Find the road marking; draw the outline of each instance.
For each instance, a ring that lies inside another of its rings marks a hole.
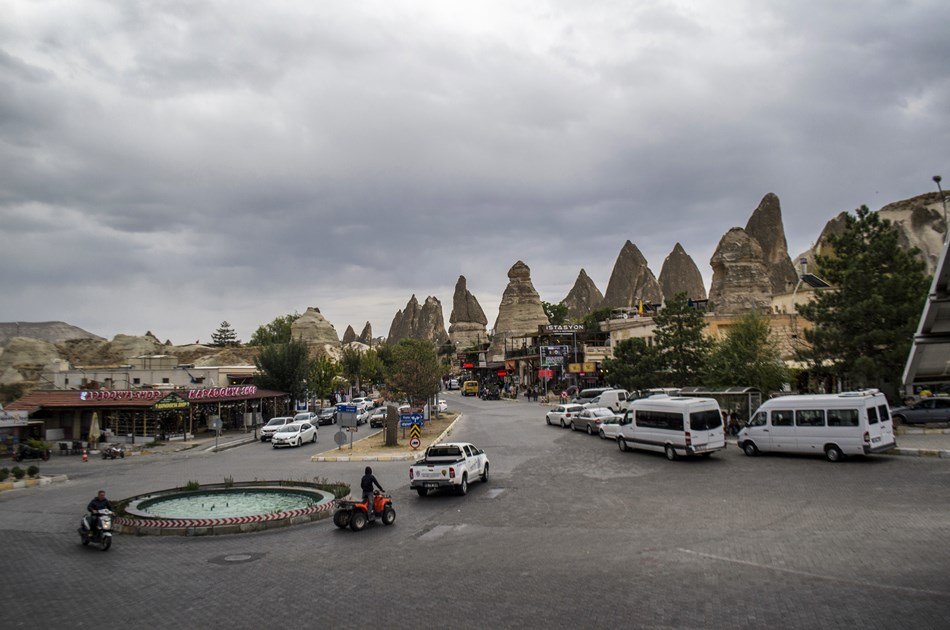
[[[849,579],[836,576],[824,575],[805,571],[776,567],[775,566],[709,554],[687,549],[678,548],[677,551],[695,556],[773,571],[826,580],[830,580],[840,583],[848,583],[856,586],[877,588],[940,596],[950,596],[948,592],[937,591],[900,586]]]
[[[491,499],[497,498],[500,495],[505,492],[505,488],[495,488],[487,491],[487,495],[486,498]]]

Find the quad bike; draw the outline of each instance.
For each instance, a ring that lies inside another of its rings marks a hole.
[[[336,501],[337,507],[333,517],[334,524],[341,529],[348,527],[353,531],[360,531],[365,528],[368,522],[367,505],[366,501],[356,501],[340,499]],[[394,523],[396,516],[390,495],[381,493],[377,491],[374,495],[374,514],[384,525],[388,526]]]
[[[125,451],[122,446],[117,444],[113,444],[113,445],[106,447],[101,450],[101,456],[103,460],[108,459],[125,458]]]

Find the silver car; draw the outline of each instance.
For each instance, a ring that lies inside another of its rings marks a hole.
[[[558,425],[562,428],[566,428],[574,416],[582,411],[583,407],[578,404],[567,404],[563,405],[559,405],[546,413],[546,424],[551,425]]]
[[[609,418],[615,418],[615,413],[609,409],[600,407],[584,409],[571,420],[570,427],[573,430],[585,430],[590,435],[599,434],[602,423]]]

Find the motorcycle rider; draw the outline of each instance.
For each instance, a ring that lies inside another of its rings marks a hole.
[[[99,490],[96,497],[91,500],[86,509],[90,512],[89,518],[90,532],[94,536],[99,526],[99,516],[97,513],[98,510],[105,509],[112,511],[112,506],[110,501],[106,498],[106,494],[104,490]]]
[[[363,499],[367,504],[367,519],[371,521],[375,520],[374,509],[374,497],[373,488],[374,484],[381,492],[385,492],[373,474],[371,466],[366,466],[364,475],[361,480],[361,487]]]

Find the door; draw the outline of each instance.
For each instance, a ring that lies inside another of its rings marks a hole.
[[[784,452],[791,452],[795,450],[797,446],[796,433],[794,422],[794,411],[789,409],[775,409],[770,411],[769,417],[768,436],[768,448],[775,451]]]
[[[768,425],[768,413],[764,411],[759,411],[753,417],[748,424],[745,430],[745,438],[753,442],[759,450],[766,451],[771,449],[770,434],[770,428]]]

